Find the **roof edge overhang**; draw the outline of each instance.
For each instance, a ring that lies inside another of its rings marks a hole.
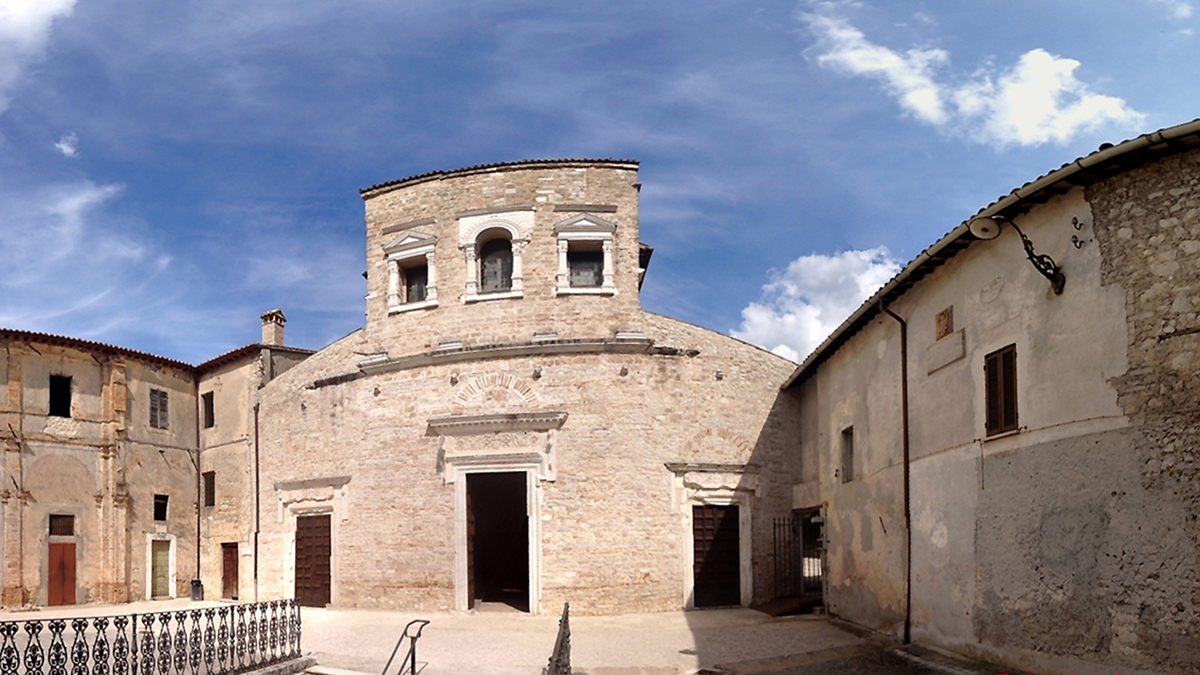
[[[1014,190],[976,213],[919,254],[853,313],[803,361],[780,388],[787,389],[805,380],[845,342],[880,312],[880,307],[895,301],[919,280],[977,240],[969,231],[969,223],[976,218],[1003,215],[1009,218],[1027,212],[1036,205],[1075,186],[1083,186],[1111,173],[1101,171],[1112,166],[1114,171],[1123,167],[1121,159],[1143,160],[1145,152],[1153,153],[1155,159],[1200,147],[1200,118],[1136,137],[1116,145],[1104,144],[1097,150]],[[1190,137],[1196,142],[1184,144],[1179,141]]]
[[[360,195],[364,200],[400,188],[431,181],[455,178],[483,173],[532,169],[573,168],[599,167],[632,170],[636,171],[639,167],[639,161],[630,159],[610,159],[606,158],[590,159],[566,159],[531,159],[475,165],[451,170],[427,172],[377,184],[360,190]]]

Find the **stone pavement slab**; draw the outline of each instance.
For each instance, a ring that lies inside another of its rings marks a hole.
[[[862,639],[818,617],[773,618],[745,608],[694,612],[673,612],[599,617],[571,616],[572,669],[592,675],[671,675],[692,672],[719,664],[774,657],[864,643]],[[313,653],[321,666],[379,674],[405,624],[416,617],[431,620],[418,644],[418,659],[424,675],[471,673],[503,675],[538,675],[547,663],[556,638],[558,617],[516,614],[462,613],[431,614],[361,610],[303,608],[303,650]]]

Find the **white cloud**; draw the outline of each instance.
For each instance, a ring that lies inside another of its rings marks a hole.
[[[63,135],[53,146],[64,156],[70,158],[74,158],[78,156],[78,138],[74,131]]]
[[[1163,6],[1170,14],[1173,18],[1181,20],[1187,19],[1191,17],[1193,13],[1193,8],[1190,3],[1179,0],[1150,0],[1155,4]]]
[[[17,82],[25,66],[42,55],[49,38],[51,24],[57,18],[69,15],[73,10],[76,0],[2,0],[0,4],[0,114],[7,108],[9,101],[8,93]]]
[[[902,106],[922,120],[939,125],[946,123],[950,119],[944,105],[942,89],[933,78],[935,68],[949,61],[949,56],[945,51],[937,49],[914,49],[902,54],[868,41],[863,33],[841,18],[823,13],[804,15],[810,26],[827,44],[826,50],[817,57],[817,63],[855,75],[859,75],[881,80],[890,93],[899,98]]]
[[[851,250],[832,255],[812,254],[793,260],[784,271],[771,270],[769,283],[764,286],[762,298],[742,309],[742,326],[730,332],[733,336],[761,346],[777,354],[798,362],[813,350],[864,301],[900,270],[900,263],[890,255],[887,249],[881,247],[867,250]]]
[[[837,14],[839,5],[821,3],[815,12],[800,15],[818,37],[817,63],[846,73],[881,80],[889,93],[897,98],[902,108],[920,120],[975,141],[1002,147],[1012,145],[1034,146],[1049,142],[1065,143],[1077,135],[1110,123],[1133,128],[1146,116],[1130,107],[1123,99],[1097,93],[1074,76],[1081,63],[1037,48],[1022,55],[1012,67],[994,74],[983,69],[965,78],[939,72],[949,67],[949,53],[939,49],[911,49],[904,53],[870,42],[863,33]]]

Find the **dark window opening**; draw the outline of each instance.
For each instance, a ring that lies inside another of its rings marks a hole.
[[[504,238],[496,238],[488,241],[482,245],[479,252],[480,266],[480,293],[504,292],[511,290],[512,286],[513,261],[512,242]]]
[[[202,474],[203,484],[204,506],[209,507],[215,506],[215,471],[209,471]]]
[[[202,406],[203,428],[211,428],[215,425],[214,404],[214,397],[213,392],[207,392],[202,395]]]
[[[569,282],[571,287],[600,287],[603,283],[603,268],[604,256],[602,251],[598,248],[586,248],[573,243],[568,250],[567,257],[569,273]]]
[[[74,536],[74,515],[57,515],[53,514],[49,516],[49,534],[52,536]]]
[[[403,268],[404,286],[404,294],[403,303],[412,303],[421,302],[427,299],[428,277],[428,266],[423,264],[416,266]]]
[[[152,428],[163,429],[168,429],[168,392],[163,390],[155,389],[150,389],[150,425]]]
[[[49,415],[58,417],[71,418],[71,388],[72,378],[68,376],[50,375],[49,380]]]
[[[167,514],[168,496],[156,494],[154,497],[154,521],[167,521]]]
[[[987,436],[1018,430],[1016,366],[1016,345],[1010,345],[985,356],[986,405],[986,432]]]
[[[842,439],[841,478],[841,482],[846,483],[853,481],[855,477],[854,472],[854,438],[853,427],[848,427],[843,430],[841,435]]]

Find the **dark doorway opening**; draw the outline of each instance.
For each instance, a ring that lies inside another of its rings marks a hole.
[[[300,516],[296,518],[295,557],[296,561],[295,580],[295,597],[298,603],[305,606],[323,607],[329,604],[331,599],[331,516],[326,514],[322,515]]]
[[[737,606],[741,604],[739,516],[738,506],[693,505],[693,552],[694,606],[698,608],[708,607]]]
[[[525,612],[529,612],[529,548],[526,479],[525,472],[468,474],[467,479],[468,540],[468,603],[473,609],[480,603],[501,603]]]

